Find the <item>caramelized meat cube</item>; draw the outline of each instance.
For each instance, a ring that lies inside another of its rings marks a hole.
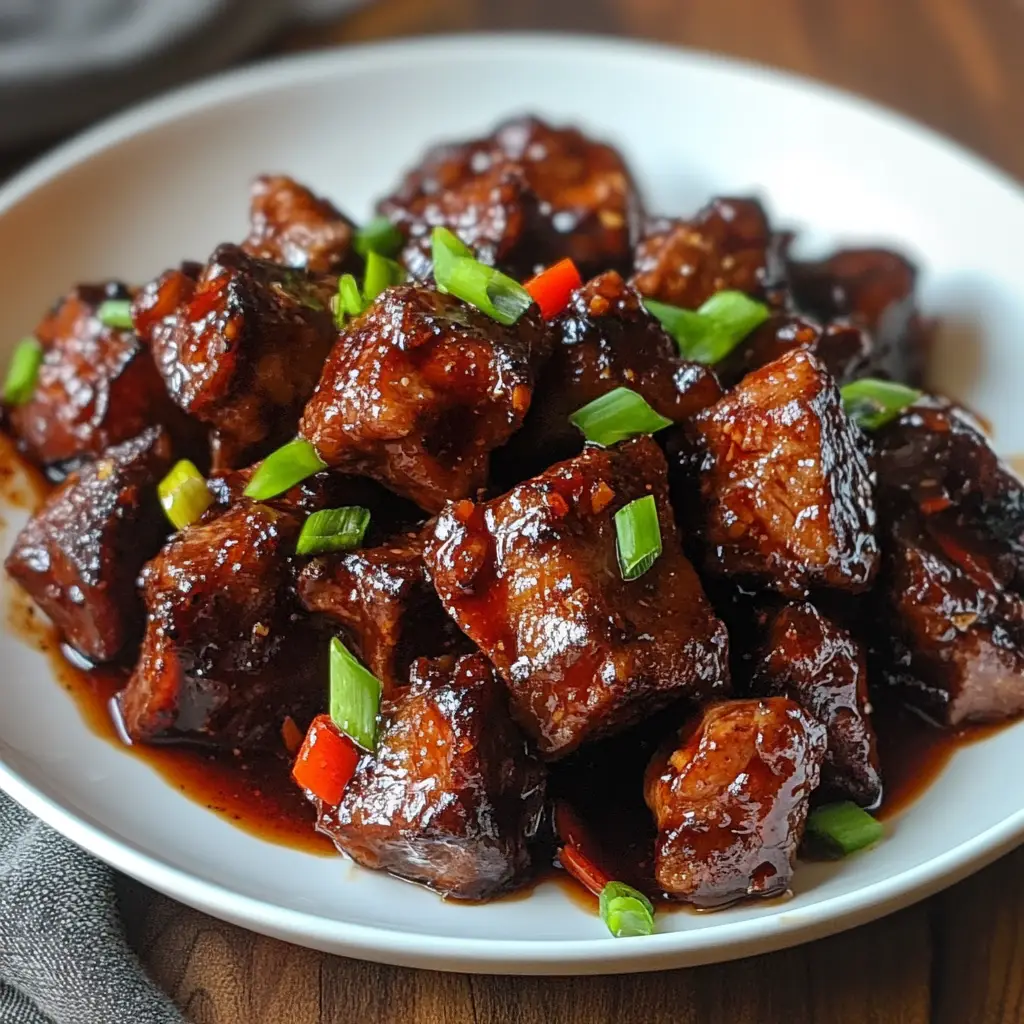
[[[660,218],[648,223],[634,253],[634,272],[631,282],[644,297],[695,310],[715,293],[725,290],[738,290],[776,306],[781,306],[787,297],[784,236],[773,235],[761,204],[753,199],[715,198],[691,220]]]
[[[234,748],[277,747],[284,718],[289,715],[303,726],[321,707],[328,671],[328,635],[320,633],[302,613],[290,591],[292,554],[300,526],[296,519],[269,507],[243,501],[216,517],[180,531],[141,572],[147,620],[140,660],[119,700],[126,730],[135,741],[190,740]]]
[[[141,633],[142,605],[134,584],[142,565],[157,552],[169,528],[154,487],[171,466],[171,445],[163,429],[153,426],[135,438],[112,447],[97,460],[70,474],[20,532],[5,563],[7,570],[55,624],[66,642],[91,661],[102,662],[116,658]]]
[[[429,579],[423,557],[423,538],[410,533],[386,545],[313,560],[299,575],[297,587],[300,599],[308,611],[325,614],[345,627],[351,637],[354,651],[383,684],[386,694],[405,683],[411,663],[418,656],[436,656],[455,650],[465,639],[441,605]]]
[[[679,698],[705,699],[725,690],[728,682],[726,632],[708,604],[695,571],[683,555],[668,502],[665,459],[657,445],[645,436],[610,449],[587,448],[579,457],[557,465],[493,501],[475,505],[468,500],[449,505],[439,518],[424,555],[442,602],[460,627],[489,657],[510,688],[513,714],[549,759],[564,756],[582,743],[616,732]],[[636,580],[623,581],[617,561],[614,514],[634,499],[653,494],[657,503],[664,553]]]
[[[826,747],[826,728],[786,697],[713,703],[681,733],[679,745],[667,754],[656,755],[648,768],[644,792],[658,828],[655,875],[658,884],[669,896],[705,908],[717,908],[748,896],[768,897],[784,893],[789,888],[795,855],[802,837],[812,791],[816,788]]]
[[[439,510],[446,500],[469,496],[486,483],[490,451],[505,442],[520,425],[530,405],[536,373],[548,353],[547,334],[529,312],[514,327],[506,327],[453,297],[419,285],[392,287],[342,333],[329,356],[321,379],[303,414],[300,430],[330,466],[371,476],[431,512]]]
[[[383,726],[375,753],[363,756],[338,808],[323,807],[317,827],[358,863],[424,884],[449,897],[480,900],[496,896],[525,882],[531,873],[531,844],[539,829],[544,801],[545,773],[508,715],[506,693],[484,657],[478,655],[432,662],[422,659],[414,666],[412,686],[382,706]]]
[[[355,225],[328,201],[319,197],[289,177],[281,175],[265,175],[257,178],[252,185],[250,212],[250,234],[241,247],[250,255],[289,267],[307,270],[312,273],[338,273],[356,270],[359,262],[351,251]]]
[[[846,416],[836,385],[813,356],[798,349],[745,377],[736,389],[691,421],[701,497],[706,566],[713,574],[748,576],[787,595],[802,596],[811,588],[828,587],[857,592],[868,589],[878,565],[871,472],[862,449],[862,435]]]
[[[875,734],[870,719],[866,650],[849,632],[821,614],[811,603],[786,604],[769,615],[761,660],[754,673],[750,690],[758,696],[787,696],[827,728],[828,749],[821,770],[821,788],[827,799],[848,799],[872,809],[881,803],[882,789]]]
[[[328,304],[334,288],[332,282],[247,255],[237,245],[219,246],[196,280],[185,270],[168,271],[136,298],[132,313],[137,330],[149,341],[169,393],[183,410],[214,427],[214,468],[233,468],[258,458],[293,436],[302,407],[312,393],[337,331]]]
[[[585,275],[628,262],[631,227],[640,207],[628,167],[616,149],[591,139],[573,128],[554,128],[533,117],[505,122],[491,136],[470,142],[444,145],[430,150],[419,166],[409,173],[398,190],[379,204],[379,209],[398,225],[408,240],[403,255],[406,266],[419,279],[431,273],[430,234],[435,225],[447,226],[476,251],[478,258],[519,278],[530,276],[539,267],[569,256]]]
[[[133,332],[104,326],[95,313],[105,299],[128,299],[130,293],[121,285],[111,283],[99,286],[80,286],[64,297],[38,327],[36,333],[45,351],[34,393],[28,402],[10,411],[10,424],[23,447],[34,460],[45,466],[68,469],[114,445],[131,439],[151,426],[176,420],[180,414],[170,399],[148,349]]]
[[[798,305],[825,320],[844,316],[868,331],[872,344],[869,373],[919,385],[923,373],[927,333],[916,307],[916,268],[900,255],[883,249],[840,250],[823,261],[791,264],[790,269],[794,294]]]

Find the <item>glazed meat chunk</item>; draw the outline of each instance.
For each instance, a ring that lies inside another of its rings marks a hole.
[[[881,803],[882,787],[875,734],[870,720],[866,650],[848,631],[821,614],[814,605],[804,602],[788,604],[768,614],[760,661],[754,672],[751,689],[756,696],[787,696],[826,727],[828,747],[821,771],[821,788],[825,799],[848,799],[870,809]]]
[[[423,539],[414,533],[398,537],[384,546],[314,559],[300,572],[297,587],[301,601],[309,612],[325,614],[345,627],[352,640],[352,648],[383,685],[386,694],[405,684],[411,663],[416,657],[440,655],[455,650],[465,639],[441,605],[429,579],[423,557]]]
[[[827,587],[859,592],[868,588],[878,567],[871,471],[862,449],[863,437],[844,412],[837,387],[814,357],[797,349],[744,378],[736,389],[690,422],[699,484],[705,564],[711,574],[747,576],[784,594],[801,597],[812,588]]]
[[[148,349],[132,331],[106,327],[97,316],[98,307],[107,299],[129,299],[129,292],[120,284],[112,283],[96,286],[79,286],[61,300],[35,331],[45,353],[31,400],[10,410],[10,424],[22,447],[37,462],[59,472],[101,454],[105,448],[134,438],[152,425],[174,421],[180,416],[169,397]]]
[[[640,205],[628,168],[620,154],[611,146],[592,140],[574,128],[555,128],[535,118],[523,118],[502,124],[491,136],[470,142],[444,145],[431,150],[394,193],[381,201],[378,208],[400,228],[407,240],[402,259],[414,276],[423,279],[431,274],[430,235],[436,225],[448,227],[477,252],[478,258],[519,278],[529,277],[540,266],[571,257],[584,275],[628,262],[632,226]]]
[[[564,756],[582,743],[610,734],[681,698],[704,699],[724,691],[728,682],[726,633],[704,596],[698,577],[682,552],[668,503],[665,459],[657,445],[646,436],[609,449],[591,448],[484,505],[461,500],[445,508],[424,554],[440,598],[461,629],[489,656],[510,689],[513,714],[548,759]],[[630,502],[646,495],[655,496],[664,551],[645,574],[631,581],[623,580],[617,561],[614,514]]]
[[[300,430],[331,467],[369,475],[433,513],[447,500],[467,497],[486,484],[490,451],[506,441],[522,423],[531,402],[535,377],[550,349],[545,331],[529,312],[509,328],[453,297],[422,286],[408,285],[390,288],[342,333],[330,354],[320,381],[303,414]]]
[[[816,788],[826,747],[825,728],[785,696],[710,704],[698,720],[685,727],[675,748],[655,756],[648,769],[644,794],[658,826],[655,872],[657,882],[668,896],[705,908],[720,907],[748,896],[779,896],[789,888],[795,855],[803,834],[811,792]]]
[[[108,449],[100,458],[70,474],[20,532],[5,563],[7,569],[54,623],[67,643],[92,662],[113,661],[141,632],[143,611],[135,580],[144,563],[158,551],[169,527],[156,495],[156,484],[171,466],[171,445],[163,429],[153,426],[135,438]]]
[[[183,410],[213,427],[214,468],[235,468],[262,456],[294,435],[301,408],[312,393],[337,331],[328,304],[334,289],[333,282],[247,255],[236,245],[219,246],[196,280],[187,270],[168,271],[135,299],[132,317],[141,336],[149,341],[169,393]]]
[[[926,353],[926,329],[917,310],[915,293],[917,269],[902,256],[883,249],[852,249],[840,251],[819,262],[794,263],[789,266],[796,303],[824,320],[843,316],[866,330],[871,337],[870,374],[919,385],[923,373]]]
[[[508,715],[506,693],[485,658],[478,654],[458,659],[418,660],[412,674],[412,685],[382,707],[383,725],[375,753],[363,756],[338,808],[323,807],[317,827],[358,863],[424,884],[451,898],[486,900],[526,882],[531,872],[531,844],[538,832],[544,801],[545,773]]]
[[[298,520],[269,506],[243,501],[218,516],[180,531],[141,572],[147,620],[140,660],[119,700],[126,731],[136,741],[190,740],[229,748],[276,748],[284,718],[289,715],[303,727],[320,708],[328,675],[328,634],[321,634],[302,613],[290,591],[292,554],[299,529]]]
[[[250,219],[250,234],[241,247],[250,255],[294,268],[305,269],[315,274],[328,273],[337,274],[358,269],[359,262],[352,249],[355,225],[329,202],[287,176],[279,175],[263,175],[254,180],[251,192]]]
[[[644,297],[695,310],[716,292],[737,289],[774,306],[782,306],[787,296],[784,236],[773,235],[763,208],[755,199],[715,198],[691,220],[661,218],[649,221],[635,250],[632,283]]]

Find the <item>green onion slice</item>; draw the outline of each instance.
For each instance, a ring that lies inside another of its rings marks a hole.
[[[599,896],[599,914],[611,933],[616,937],[627,937],[652,934],[654,927],[654,908],[651,902],[643,893],[622,882],[613,881],[606,884]]]
[[[247,497],[257,501],[267,500],[281,494],[310,476],[326,468],[326,463],[320,458],[312,444],[305,439],[297,438],[269,454],[257,467],[243,493]]]
[[[405,270],[399,263],[371,250],[367,256],[363,290],[363,298],[367,304],[373,302],[386,288],[402,282],[405,278]]]
[[[400,249],[403,243],[403,237],[399,229],[385,216],[378,216],[369,222],[355,233],[353,244],[355,251],[366,259],[370,253],[376,253],[386,257],[394,256]]]
[[[158,496],[169,521],[178,529],[182,529],[197,521],[215,500],[209,489],[205,479],[192,462],[184,459],[176,463],[158,485]]]
[[[335,322],[339,329],[344,327],[347,318],[360,315],[363,311],[365,306],[361,292],[354,276],[350,273],[346,273],[339,278],[338,291],[332,302],[332,309],[334,313]]]
[[[807,834],[843,857],[873,844],[882,838],[884,831],[882,824],[856,804],[846,801],[817,807],[810,812],[807,822]]]
[[[695,312],[652,300],[643,300],[647,310],[660,321],[665,329],[676,341],[684,358],[709,365],[719,362],[756,328],[770,317],[770,308],[739,291],[722,291],[713,295]]]
[[[368,508],[357,506],[334,508],[315,512],[306,519],[297,542],[296,552],[302,555],[351,550],[362,544],[371,516]]]
[[[621,576],[625,581],[636,579],[648,571],[662,552],[662,541],[656,501],[653,495],[646,495],[631,502],[615,513],[614,520],[617,536],[617,550]]]
[[[923,396],[919,390],[892,381],[869,378],[865,378],[850,383],[841,388],[841,395],[846,413],[865,430],[875,430],[897,418],[903,410]]]
[[[371,752],[375,750],[382,688],[381,682],[357,660],[337,637],[331,639],[330,652],[330,715],[335,724],[359,746]]]
[[[627,388],[619,387],[585,405],[570,416],[570,422],[583,433],[587,441],[604,446],[608,446],[622,440],[639,435],[652,434],[672,425],[672,420],[663,417],[652,408],[641,395]]]
[[[131,304],[129,300],[106,300],[99,305],[96,312],[98,319],[107,327],[118,329],[132,329],[133,325],[130,310]]]
[[[3,398],[6,403],[12,405],[23,405],[30,400],[36,387],[39,369],[44,357],[43,348],[35,337],[26,337],[19,342],[12,355],[3,387]]]
[[[473,259],[473,252],[452,232],[446,228],[438,226],[433,229],[431,237],[432,260],[434,267],[435,279],[438,289],[443,292],[448,291],[444,284],[450,275],[452,266],[455,260],[462,258]]]

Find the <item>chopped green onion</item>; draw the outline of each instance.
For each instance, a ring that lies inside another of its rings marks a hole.
[[[616,937],[627,937],[652,934],[654,927],[654,908],[651,902],[643,893],[622,882],[612,881],[605,885],[599,896],[599,913],[611,933]]]
[[[281,494],[310,476],[326,468],[326,464],[320,458],[312,444],[305,439],[297,438],[269,454],[257,467],[243,493],[247,497],[257,501],[267,500]]]
[[[8,404],[17,406],[27,403],[31,398],[36,387],[39,369],[44,357],[43,348],[36,338],[31,336],[22,339],[14,349],[8,369],[3,388],[3,399]]]
[[[638,435],[652,434],[672,425],[672,421],[658,414],[641,395],[627,388],[619,387],[592,401],[578,410],[569,417],[571,423],[583,433],[587,441],[604,446]]]
[[[487,266],[472,257],[469,249],[446,228],[436,227],[432,235],[432,248],[435,282],[439,291],[452,294],[473,306],[504,325],[514,324],[533,303],[532,297],[519,282],[492,267]]]
[[[355,234],[353,244],[355,251],[366,259],[370,253],[377,253],[388,258],[398,252],[403,243],[403,237],[399,229],[386,216],[378,216],[359,229]]]
[[[882,824],[856,804],[846,801],[818,807],[812,810],[807,821],[807,834],[825,845],[831,850],[843,856],[853,853],[876,842],[882,838],[884,831]]]
[[[362,665],[336,637],[331,640],[330,651],[330,715],[335,724],[342,731],[357,745],[371,752],[375,749],[382,688],[380,681]]]
[[[343,327],[347,318],[357,316],[363,312],[365,305],[356,278],[350,273],[346,273],[339,278],[337,295],[332,299],[332,309],[334,313],[335,322],[339,329]]]
[[[386,288],[399,283],[405,279],[405,269],[398,263],[372,250],[367,256],[363,290],[363,298],[367,304],[373,302]]]
[[[922,394],[919,390],[892,381],[869,378],[865,378],[849,383],[840,389],[845,410],[850,418],[865,430],[876,430],[898,417],[902,411],[920,398]]]
[[[318,511],[309,516],[303,525],[296,548],[298,554],[316,554],[328,552],[350,550],[362,544],[370,519],[370,511],[359,505]]]
[[[169,521],[178,529],[182,529],[197,521],[215,500],[209,489],[205,479],[192,462],[184,459],[176,463],[158,485],[158,496]]]
[[[653,300],[643,300],[647,310],[660,321],[665,329],[676,341],[684,358],[709,365],[719,362],[770,315],[769,307],[738,291],[721,291],[711,296],[696,312]]]
[[[98,319],[107,327],[118,329],[131,329],[133,324],[130,312],[131,304],[129,300],[106,300],[100,304],[96,312]]]
[[[614,520],[617,536],[617,550],[621,576],[625,581],[636,579],[648,571],[662,552],[662,541],[656,501],[653,495],[646,495],[631,502],[615,513]]]

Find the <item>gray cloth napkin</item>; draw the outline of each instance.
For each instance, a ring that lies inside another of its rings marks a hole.
[[[168,998],[150,982],[125,939],[117,907],[113,871],[30,815],[0,792],[0,1024],[183,1024],[183,1018]]]

